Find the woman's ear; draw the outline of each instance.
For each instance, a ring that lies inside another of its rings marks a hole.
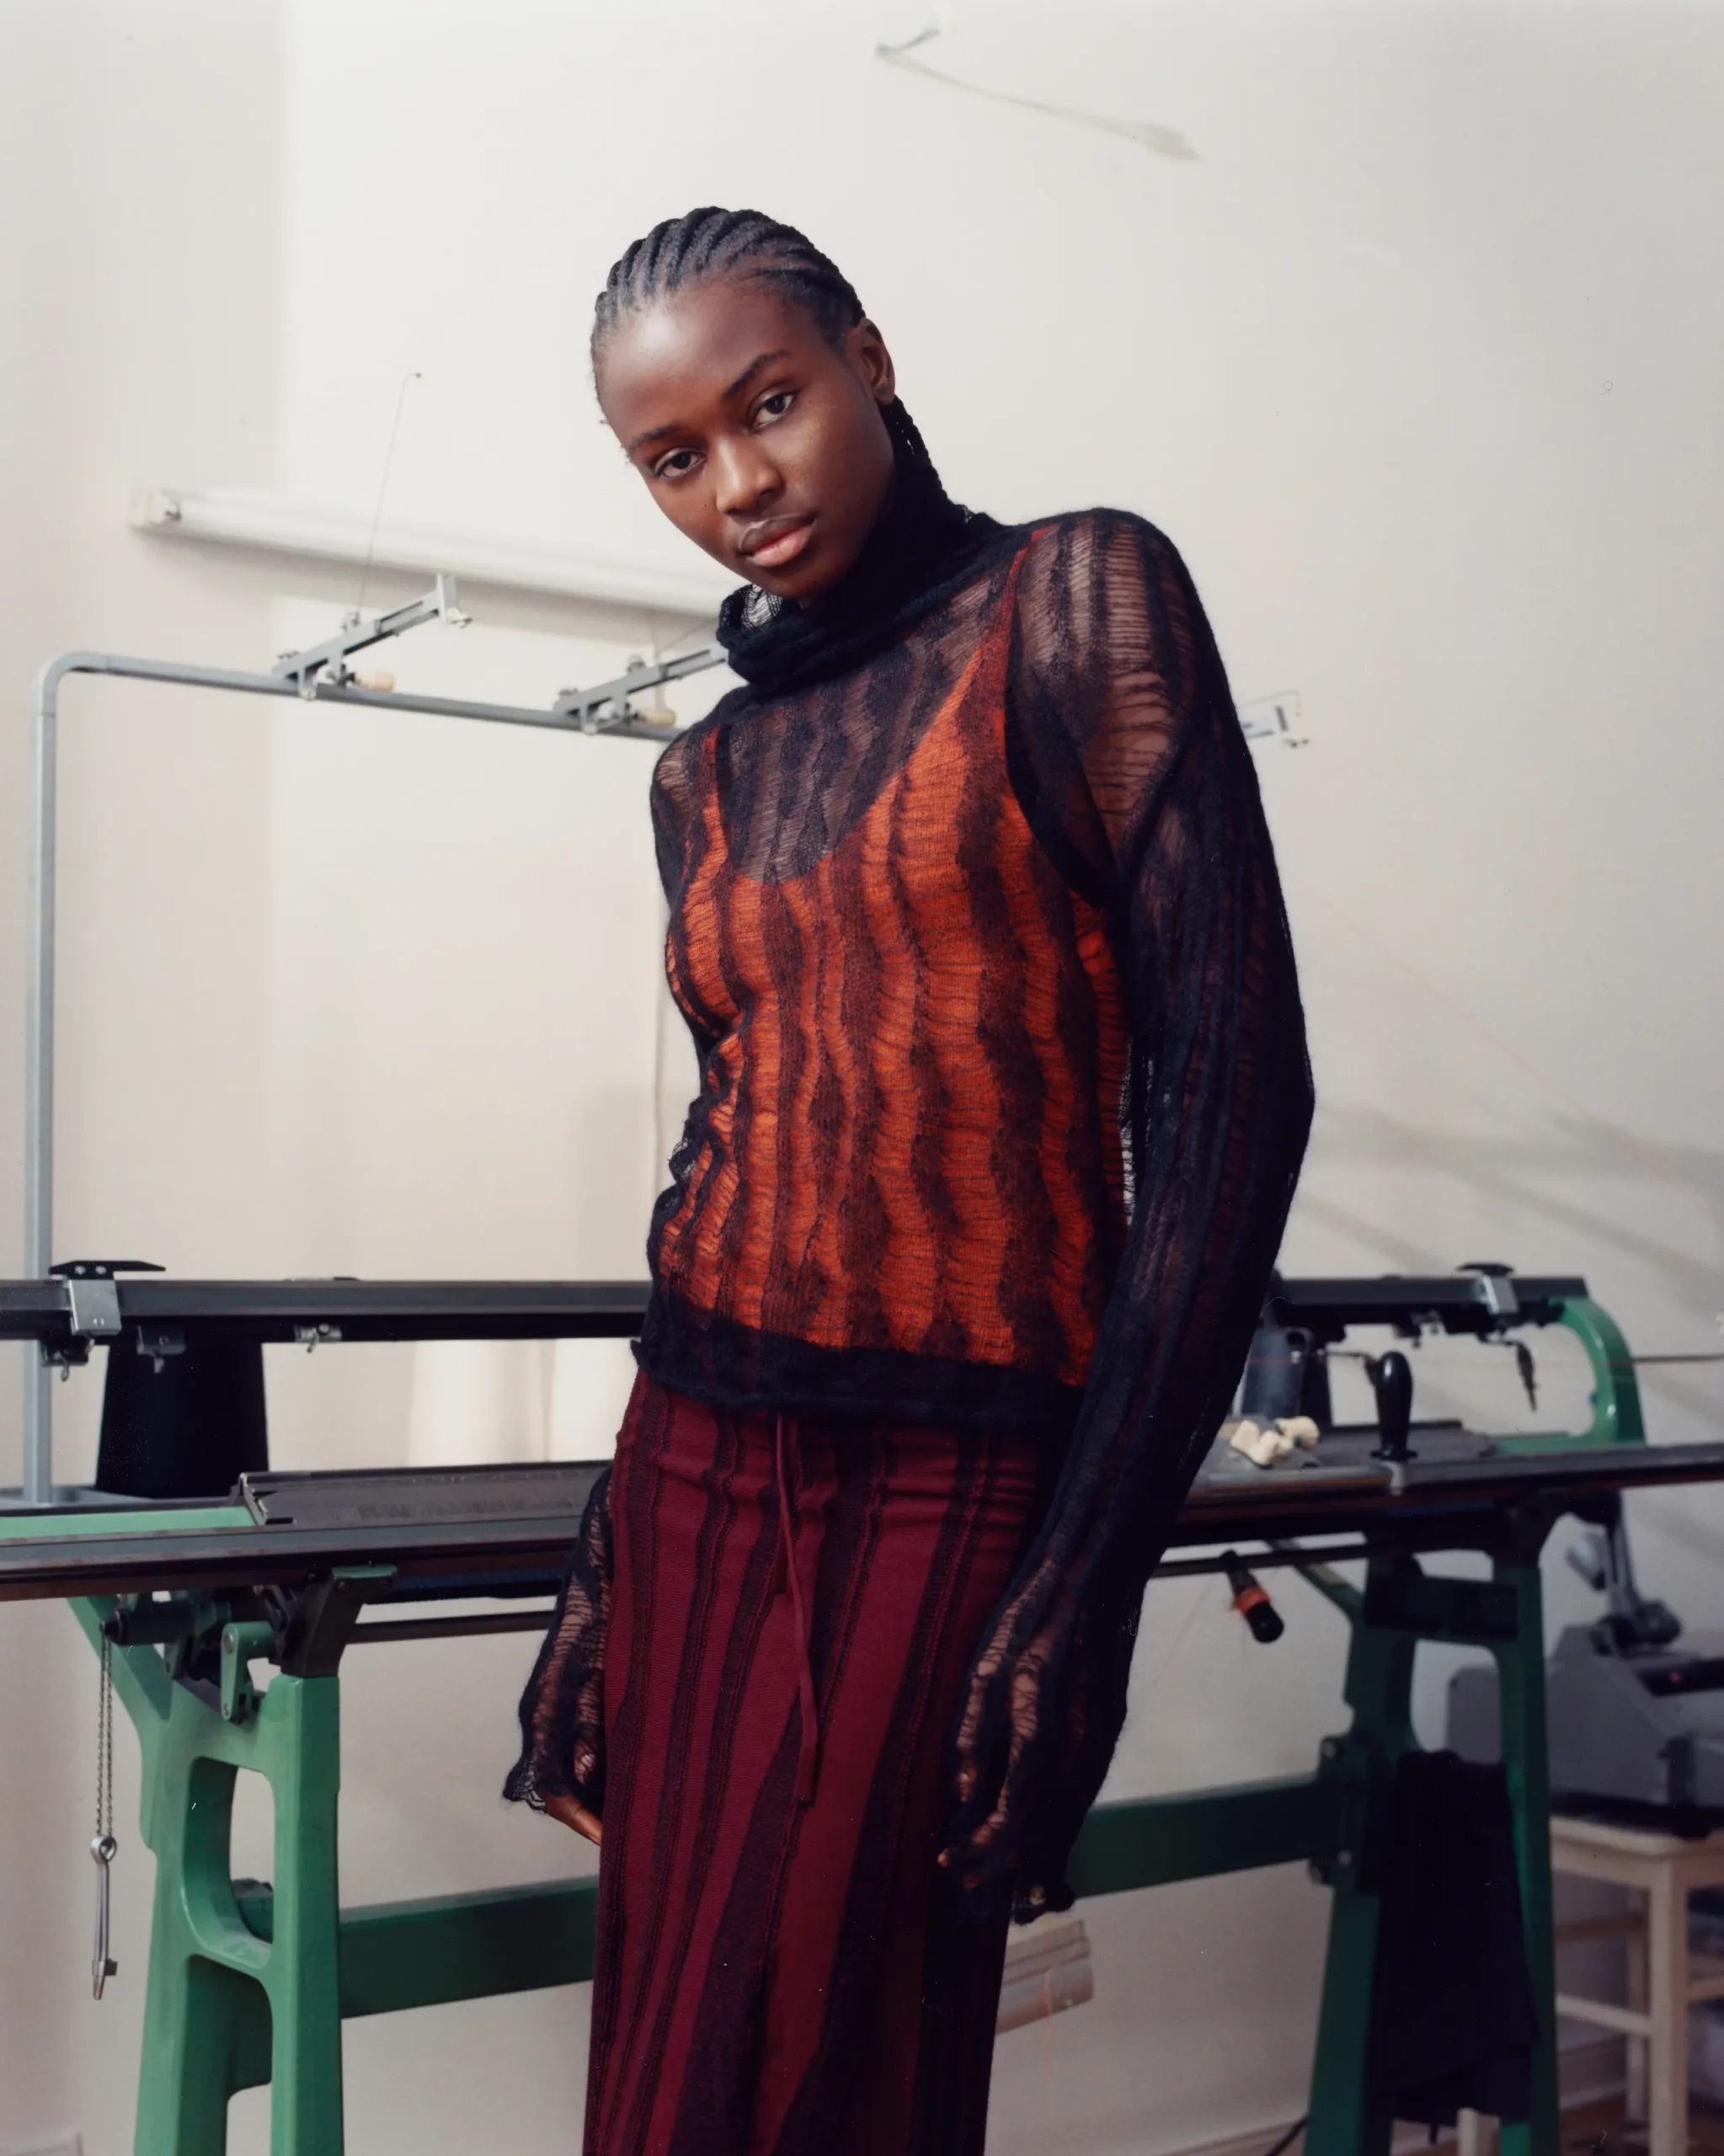
[[[871,320],[865,318],[844,333],[843,348],[849,362],[875,401],[883,406],[892,403],[896,396],[894,365],[879,330]]]

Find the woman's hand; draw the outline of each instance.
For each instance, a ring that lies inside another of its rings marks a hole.
[[[573,1796],[547,1796],[543,1800],[545,1812],[598,1846],[601,1843],[602,1826],[599,1817],[582,1805]]]
[[[938,1860],[967,1889],[990,1892],[1009,1882],[1023,1913],[1070,1903],[1058,1868],[1104,1777],[1118,1732],[1127,1669],[1136,1630],[1134,1606],[1122,1616],[1114,1598],[1101,1593],[1070,1618],[1058,1606],[1032,1625],[1027,1592],[1003,1605],[973,1662],[954,1746],[955,1833]]]
[[[523,1753],[505,1784],[504,1795],[513,1801],[527,1801],[598,1846],[601,1840],[600,1812],[605,1796],[604,1654],[612,1591],[612,1545],[609,1508],[610,1468],[605,1469],[590,1493],[559,1602],[521,1702]]]
[[[971,1672],[966,1702],[956,1742],[957,1766],[955,1792],[960,1809],[971,1814],[959,1842],[940,1854],[941,1865],[955,1870],[966,1886],[977,1885],[997,1843],[1009,1847],[1025,1823],[1017,1817],[1021,1790],[1018,1772],[1024,1752],[1036,1737],[1041,1706],[1041,1643],[1011,1655],[1005,1644],[1009,1616],[979,1654]],[[990,1700],[1010,1664],[1005,1688],[1009,1718],[1003,1757],[987,1758],[985,1748]],[[979,1793],[990,1807],[979,1820],[974,1815]]]

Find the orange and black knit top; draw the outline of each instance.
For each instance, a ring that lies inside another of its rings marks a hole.
[[[1053,1508],[995,1632],[1001,1774],[1008,1745],[1004,1673],[1045,1674],[1043,1764],[1014,1758],[1013,1781],[1034,1814],[1013,1854],[1060,1897],[1059,1866],[1118,1737],[1140,1592],[1236,1387],[1275,1257],[1307,1134],[1312,1099],[1294,961],[1253,766],[1196,591],[1172,544],[1137,516],[1097,510],[1015,530],[966,519],[895,605],[834,628],[794,622],[752,648],[744,595],[729,615],[732,664],[755,678],[665,750],[652,788],[673,991],[698,1047],[702,1083],[651,1227],[652,1304],[638,1352],[655,1377],[706,1400],[1033,1428],[1062,1455]]]
[[[1071,888],[1032,828],[1011,778],[1006,715],[1020,592],[1055,537],[1051,530],[1006,549],[915,639],[838,683],[725,712],[678,743],[659,764],[654,793],[671,921],[670,981],[700,1045],[703,1081],[650,1240],[655,1297],[643,1348],[656,1374],[702,1397],[1068,1428],[1081,1396],[1127,1230],[1122,1114],[1129,1022],[1102,892]]]
[[[803,611],[745,591],[728,602],[720,630],[745,685],[665,750],[652,787],[672,990],[697,1043],[702,1081],[650,1229],[651,1299],[638,1356],[664,1384],[714,1403],[1025,1428],[1048,1444],[1054,1488],[1043,1525],[979,1652],[963,1741],[978,1775],[954,1834],[1000,1811],[981,1887],[1065,1905],[1064,1860],[1118,1738],[1141,1593],[1237,1383],[1276,1254],[1308,1130],[1312,1100],[1294,961],[1253,766],[1197,594],[1172,543],[1137,516],[1099,510],[1011,529],[955,508],[900,440],[898,499],[834,602]],[[551,1780],[597,1672],[600,1622],[544,1678],[521,1785],[600,1787]],[[602,1566],[584,1592],[602,1610]]]
[[[834,679],[733,696],[668,749],[655,773],[652,804],[670,921],[667,970],[699,1052],[702,1082],[649,1235],[654,1292],[641,1358],[662,1380],[707,1400],[1023,1425],[1064,1438],[1081,1410],[1129,1241],[1143,1299],[1110,1331],[1153,1321],[1200,1194],[1223,1203],[1222,1241],[1267,1212],[1278,1231],[1306,1116],[1303,1030],[1254,776],[1195,594],[1171,544],[1140,519],[1101,510],[986,536],[969,550],[970,569],[898,641]],[[1213,1145],[1214,1192],[1193,1182]],[[1172,1113],[1156,1113],[1158,1065]],[[1273,1169],[1248,1158],[1272,1138]]]

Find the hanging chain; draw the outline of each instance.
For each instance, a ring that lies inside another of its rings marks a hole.
[[[104,1632],[100,1641],[95,1830],[97,1839],[111,1836],[113,1817],[113,1692],[111,1668],[112,1642]]]
[[[93,1966],[93,1995],[101,1999],[106,1978],[117,1972],[117,1965],[109,1955],[110,1869],[118,1845],[113,1833],[113,1726],[112,1642],[104,1631],[100,1640],[96,1787],[96,1831],[89,1847],[99,1875]]]

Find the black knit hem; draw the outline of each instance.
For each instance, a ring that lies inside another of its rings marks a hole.
[[[1063,1442],[1075,1423],[1082,1390],[1008,1366],[862,1347],[826,1348],[699,1313],[666,1289],[654,1286],[634,1353],[639,1366],[660,1384],[697,1400],[731,1409],[782,1408],[833,1416],[1011,1430]]]

